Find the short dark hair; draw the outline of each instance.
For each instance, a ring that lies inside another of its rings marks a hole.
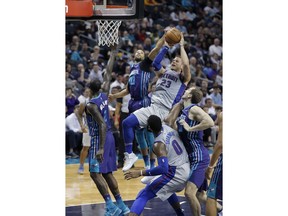
[[[201,90],[197,89],[193,89],[191,92],[192,94],[191,101],[193,104],[197,104],[200,103],[203,97],[203,94]]]
[[[161,119],[157,116],[155,115],[151,115],[148,119],[148,125],[152,131],[156,133],[160,132],[162,127],[162,123]]]
[[[92,94],[94,94],[98,92],[101,88],[101,84],[102,84],[99,79],[95,79],[91,81],[87,86],[92,92]]]

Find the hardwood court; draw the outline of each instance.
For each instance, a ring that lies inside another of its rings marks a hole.
[[[77,174],[79,163],[75,164],[66,164],[66,216],[103,216],[105,211],[105,205],[103,199],[89,175],[88,164],[89,163],[85,163],[84,167],[85,167],[84,175]],[[129,208],[130,208],[137,195],[139,191],[146,186],[140,182],[141,177],[136,179],[132,179],[128,181],[124,179],[122,169],[118,169],[114,174],[115,178],[117,179],[122,198]],[[162,215],[169,216],[174,216],[175,212],[174,211],[167,201],[162,202],[159,198],[154,198],[148,202],[143,212],[143,216],[158,216]],[[184,209],[185,215],[191,215],[189,206],[184,196],[184,191],[177,193],[182,209]],[[135,164],[135,169],[144,169],[144,164],[142,159],[139,159]],[[201,205],[202,211],[202,215],[205,215],[205,206]],[[112,198],[114,199],[113,195],[110,193]]]
[[[66,206],[81,205],[81,204],[102,203],[104,202],[102,197],[98,191],[94,183],[90,177],[87,162],[84,166],[85,168],[84,175],[80,175],[77,173],[79,164],[70,164],[66,165]],[[123,174],[122,169],[118,169],[117,171],[113,173],[118,182],[119,189],[121,193],[123,200],[134,200],[138,193],[145,185],[140,182],[140,177],[136,179],[132,179],[128,181],[124,179],[124,175]],[[144,163],[139,160],[135,164],[135,169],[140,169],[140,168],[144,169]]]

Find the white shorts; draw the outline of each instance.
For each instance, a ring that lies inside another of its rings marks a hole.
[[[83,135],[82,142],[83,146],[90,147],[91,145],[91,136],[90,138],[89,133],[83,133]]]
[[[168,173],[157,178],[152,180],[152,181],[149,185],[145,186],[150,188],[149,189],[153,191],[162,201],[167,200],[173,193],[182,191],[185,187],[190,175],[190,162],[188,162],[180,166],[173,170],[170,166]],[[171,176],[173,176],[172,180]]]
[[[169,111],[167,108],[163,107],[160,106],[155,104],[151,104],[151,106],[139,109],[132,113],[137,117],[137,118],[139,122],[140,127],[147,127],[147,122],[148,118],[152,115],[157,115],[163,121],[165,117],[167,117],[169,113]]]

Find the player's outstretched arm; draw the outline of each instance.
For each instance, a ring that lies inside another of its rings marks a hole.
[[[161,62],[168,51],[169,50],[169,46],[166,41],[165,43],[164,41],[164,46],[162,47],[160,51],[157,55],[152,64],[152,65],[154,69],[154,71],[158,77],[162,76],[166,70],[162,67]]]
[[[140,176],[154,176],[164,174],[168,172],[168,167],[167,151],[164,143],[160,142],[156,142],[153,147],[153,151],[157,157],[158,165],[158,166],[151,169],[145,170],[130,170],[124,173],[124,176],[126,180],[132,179],[133,178],[137,178]]]
[[[193,106],[189,111],[189,115],[195,116],[194,117],[196,121],[201,122],[197,125],[190,127],[183,119],[178,122],[182,125],[183,125],[184,129],[189,132],[196,131],[204,130],[214,126],[214,122],[212,118],[201,108],[197,106]]]
[[[185,43],[183,33],[181,33],[181,39],[179,45],[180,43],[180,53],[183,64],[183,73],[184,83],[187,84],[190,82],[191,78],[191,76],[189,64],[189,59],[186,52],[184,48],[184,41]]]
[[[112,78],[111,76],[115,59],[115,55],[116,56],[118,51],[117,46],[118,45],[115,45],[111,47],[111,50],[109,59],[107,64],[105,73],[104,74],[104,79],[102,87],[102,89],[104,92],[108,92],[109,90],[111,79]]]
[[[100,163],[101,162],[103,161],[104,146],[106,138],[106,131],[107,127],[104,119],[98,109],[96,105],[91,103],[88,103],[87,105],[87,109],[88,111],[92,116],[95,122],[99,125],[100,139],[99,147],[99,151],[97,151],[96,156]]]
[[[148,55],[148,58],[152,61],[154,60],[157,54],[161,48],[164,44],[165,40],[165,34],[157,41],[156,45],[151,51]]]
[[[128,85],[126,85],[126,88],[119,92],[114,94],[109,94],[108,99],[109,97],[109,101],[111,101],[117,98],[121,98],[129,94]]]

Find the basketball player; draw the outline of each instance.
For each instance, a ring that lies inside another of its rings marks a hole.
[[[148,55],[149,56],[145,58],[144,52],[142,50],[138,50],[135,54],[134,60],[136,61],[136,64],[132,65],[130,71],[129,79],[125,89],[118,93],[109,95],[109,100],[113,100],[116,98],[120,98],[125,96],[130,93],[131,97],[128,108],[130,114],[137,110],[143,107],[148,107],[152,101],[148,95],[149,82],[151,74],[150,66],[155,57],[164,43],[164,36],[161,37],[157,43],[155,47]],[[154,167],[155,160],[155,156],[153,156],[153,152],[150,156],[150,160],[149,162],[148,150],[147,146],[151,147],[154,141],[153,133],[148,132],[143,128],[138,128],[135,130],[135,134],[137,142],[140,146],[143,158],[145,164],[145,168],[149,169],[150,167]],[[126,146],[125,147],[126,151],[124,154],[125,158],[129,157],[127,152],[132,152],[132,143],[126,143],[125,141]],[[148,140],[148,145],[146,144]],[[137,160],[137,157],[134,158]]]
[[[163,201],[167,199],[176,212],[177,216],[183,215],[178,198],[175,192],[179,192],[184,189],[190,173],[190,163],[184,145],[176,131],[167,125],[162,125],[161,119],[155,115],[151,115],[148,119],[148,128],[153,132],[155,139],[153,150],[157,157],[158,166],[147,170],[130,170],[124,173],[125,179],[130,180],[128,179],[136,178],[143,175],[146,176],[154,176],[161,175],[160,177],[156,177],[143,189],[139,192],[136,199],[132,205],[129,216],[139,216],[142,212],[148,200],[150,200],[157,196]]]
[[[194,87],[190,87],[192,88],[187,89],[182,97],[182,101],[175,105],[166,120],[170,125],[173,124],[173,128],[178,130],[179,135],[184,144],[188,154],[191,165],[191,174],[187,183],[185,190],[185,196],[189,202],[191,210],[194,216],[201,216],[201,207],[198,199],[196,195],[199,188],[203,185],[205,178],[205,171],[208,166],[210,160],[209,153],[205,146],[203,144],[203,130],[212,127],[214,123],[213,119],[200,107],[196,105],[200,102],[203,96],[201,91]]]
[[[173,105],[177,103],[181,98],[187,85],[191,78],[191,75],[189,65],[189,60],[186,52],[184,48],[184,39],[183,34],[181,34],[180,49],[180,53],[181,57],[178,56],[174,58],[171,64],[171,69],[164,69],[161,64],[162,60],[169,49],[167,42],[163,43],[166,45],[160,49],[160,51],[154,60],[152,64],[158,78],[156,85],[156,90],[153,92],[151,100],[151,105],[148,107],[140,109],[134,112],[127,118],[123,121],[123,125],[124,131],[123,130],[125,144],[127,153],[125,159],[124,166],[122,170],[125,171],[129,170],[137,160],[137,156],[132,152],[132,143],[134,138],[133,129],[140,127],[145,128],[147,125],[147,120],[149,116],[154,114],[158,116],[163,120],[167,116]]]
[[[91,139],[91,146],[89,150],[89,168],[90,176],[96,185],[100,193],[104,199],[106,203],[106,211],[105,215],[115,215],[125,214],[129,213],[129,209],[124,203],[122,199],[118,188],[118,184],[112,172],[117,170],[116,161],[116,156],[115,141],[113,135],[111,131],[111,127],[109,117],[108,98],[105,93],[100,93],[101,86],[101,82],[97,79],[90,82],[89,87],[91,91],[93,96],[86,106],[85,110],[89,132]],[[110,190],[114,196],[116,200],[116,206],[112,201],[108,190],[107,183]]]
[[[83,146],[80,155],[80,164],[78,170],[78,174],[83,174],[84,172],[84,163],[86,158],[88,154],[88,151],[90,147],[91,143],[91,137],[89,136],[85,115],[85,107],[91,98],[92,97],[91,92],[89,88],[85,88],[85,94],[89,96],[81,103],[80,104],[78,111],[76,114],[79,123],[81,127],[81,129],[83,133],[83,137],[82,142]],[[104,72],[104,80],[102,85],[102,89],[106,92],[108,88],[109,89],[111,77],[113,66],[117,52],[118,51],[117,46],[111,46],[111,50],[109,59],[107,65],[103,72]]]
[[[222,200],[222,164],[223,160],[222,149],[223,144],[222,141],[222,111],[218,116],[217,121],[219,128],[217,141],[211,158],[210,163],[206,171],[206,178],[210,180],[210,182],[209,187],[207,192],[206,211],[206,216],[213,216],[217,215],[217,199]],[[214,168],[214,171],[212,177],[212,179],[211,175]],[[217,165],[215,167],[215,165],[217,161]]]

